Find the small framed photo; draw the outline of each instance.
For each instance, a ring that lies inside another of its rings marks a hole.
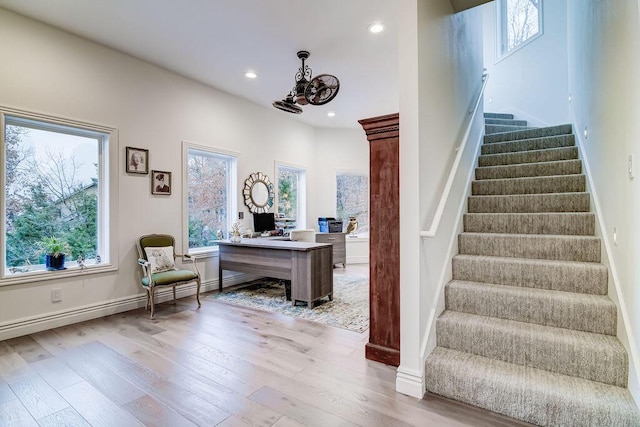
[[[171,195],[171,188],[172,184],[171,179],[171,172],[163,171],[152,170],[151,173],[151,185],[152,183],[151,192],[154,195]]]
[[[145,149],[130,147],[126,147],[126,173],[149,174],[149,150]]]

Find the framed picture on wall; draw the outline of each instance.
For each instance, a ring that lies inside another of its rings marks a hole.
[[[151,175],[151,193],[154,195],[171,195],[171,188],[172,184],[171,179],[171,172],[163,171],[152,170]]]
[[[126,156],[125,160],[126,162],[125,169],[127,173],[144,174],[149,174],[148,164],[149,166],[149,151],[146,149],[130,147],[126,147]]]

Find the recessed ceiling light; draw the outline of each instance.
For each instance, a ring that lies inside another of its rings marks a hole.
[[[245,72],[245,77],[250,78],[248,79],[253,79],[257,78],[257,74],[254,72],[249,71],[251,72]]]
[[[327,113],[328,118],[329,117],[333,117],[335,116],[335,112],[331,112],[333,111]]]
[[[376,23],[371,25],[368,28],[371,33],[379,33],[383,31],[385,26],[379,23]]]

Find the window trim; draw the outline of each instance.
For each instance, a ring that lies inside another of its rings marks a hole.
[[[507,52],[506,47],[507,43],[506,16],[506,0],[498,0],[496,3],[496,55],[496,64],[509,57],[516,52],[533,42],[544,34],[544,0],[539,0],[538,23],[539,29],[537,33]]]
[[[301,229],[307,229],[307,195],[308,191],[307,184],[307,167],[305,166],[279,161],[275,161],[275,188],[276,186],[275,197],[274,212],[278,214],[279,194],[279,169],[281,168],[293,170],[303,173],[302,182],[298,182],[299,187],[305,189],[301,197],[298,193],[297,202],[297,206],[298,218],[296,218],[296,228]]]
[[[195,255],[206,257],[217,256],[219,251],[218,246],[193,249],[189,248],[189,242],[188,207],[189,203],[188,198],[188,166],[187,166],[189,151],[191,149],[202,151],[216,155],[226,156],[231,158],[229,185],[229,197],[227,209],[229,213],[228,224],[230,230],[238,215],[238,181],[237,164],[240,153],[232,151],[190,142],[182,140],[182,145],[182,245],[182,254]]]
[[[88,265],[86,269],[71,267],[66,270],[58,271],[38,271],[22,273],[18,275],[5,276],[6,264],[6,259],[0,259],[0,286],[6,286],[36,282],[43,282],[86,275],[117,271],[119,267],[118,232],[118,212],[119,200],[117,195],[119,173],[117,168],[118,150],[118,130],[112,127],[39,113],[31,112],[10,107],[0,106],[0,185],[5,188],[5,175],[6,171],[4,142],[7,119],[11,122],[23,122],[34,128],[45,130],[55,129],[56,127],[65,128],[65,133],[83,136],[98,134],[105,135],[99,145],[99,162],[98,179],[100,184],[98,188],[99,206],[103,206],[98,212],[98,246],[103,254],[108,254],[108,258],[98,265]],[[5,249],[6,241],[6,203],[4,195],[0,200],[0,210],[3,219],[0,225],[0,246]],[[78,132],[69,132],[68,127],[78,128]],[[39,125],[38,122],[46,122],[52,126]],[[102,217],[106,212],[107,218]]]

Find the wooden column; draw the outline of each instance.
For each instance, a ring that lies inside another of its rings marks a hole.
[[[400,301],[399,290],[400,262],[399,191],[399,113],[383,116],[364,119],[359,121],[366,133],[370,146],[370,313],[369,342],[366,346],[366,358],[398,367],[400,360]]]

